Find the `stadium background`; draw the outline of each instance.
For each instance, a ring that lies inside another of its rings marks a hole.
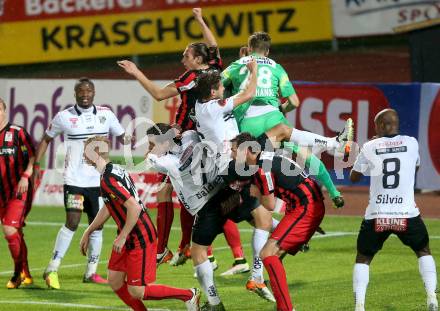
[[[197,41],[200,37],[191,18],[191,7],[201,6],[211,28],[218,39],[225,65],[237,58],[238,48],[246,43],[247,36],[255,30],[267,30],[273,38],[273,48],[270,56],[284,66],[298,91],[303,105],[289,117],[297,127],[333,136],[341,118],[352,116],[357,124],[362,124],[360,144],[373,135],[371,122],[375,112],[390,106],[399,110],[403,121],[403,132],[418,137],[421,144],[422,168],[418,174],[417,187],[423,190],[440,190],[440,124],[439,120],[440,94],[440,66],[434,56],[440,49],[438,41],[433,39],[439,33],[440,1],[399,0],[395,1],[363,0],[311,0],[269,1],[247,0],[224,1],[206,0],[180,0],[72,1],[63,8],[62,1],[26,0],[0,1],[0,95],[8,104],[11,121],[24,125],[37,143],[56,110],[73,103],[73,81],[80,76],[87,76],[97,81],[96,104],[106,104],[122,112],[129,106],[139,110],[135,116],[142,116],[142,107],[148,106],[146,115],[156,121],[171,121],[179,99],[156,103],[133,81],[116,67],[116,59],[132,58],[150,78],[165,84],[185,71],[180,62],[181,53],[188,42]],[[334,180],[339,183],[347,203],[343,210],[328,210],[332,215],[362,215],[368,199],[367,187],[353,187],[344,180]],[[56,205],[61,203],[62,181],[58,171],[54,170],[53,175],[44,182],[39,194],[42,205]],[[440,217],[439,198],[437,192],[417,193],[417,203],[426,217]],[[153,207],[154,195],[151,175],[134,173],[148,203]],[[48,169],[62,162],[62,149],[54,148],[52,159],[46,159]],[[333,102],[338,112],[332,124],[326,113]],[[128,124],[132,115],[127,111],[122,122]],[[140,156],[143,150],[135,150],[135,155]],[[119,147],[115,152],[120,156],[122,151]]]

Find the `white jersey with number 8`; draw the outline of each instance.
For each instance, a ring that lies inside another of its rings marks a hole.
[[[375,139],[365,143],[352,169],[366,176],[370,176],[370,189],[369,204],[366,210],[365,219],[386,218],[410,218],[418,216],[420,212],[416,205],[414,198],[414,187],[416,168],[419,164],[419,148],[417,140],[413,137],[402,135],[398,135],[390,137],[383,137]]]

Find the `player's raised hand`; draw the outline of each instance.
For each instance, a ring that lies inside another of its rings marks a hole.
[[[239,53],[239,57],[241,58],[249,55],[249,50],[247,46],[242,46],[240,49]]]
[[[255,72],[257,69],[257,64],[255,58],[252,58],[252,60],[246,64],[246,66],[250,72]]]
[[[87,254],[88,247],[89,243],[89,239],[90,233],[86,230],[83,235],[80,241],[80,251],[83,256],[86,256]]]
[[[203,21],[202,9],[200,8],[194,8],[192,9],[193,15],[197,21]]]
[[[127,73],[133,76],[136,75],[139,71],[139,70],[135,63],[132,62],[128,60],[123,60],[121,61],[117,61],[118,66],[119,66],[124,69]]]
[[[345,203],[343,198],[342,196],[338,196],[332,199],[333,203],[333,207],[336,209],[342,208],[343,207]]]

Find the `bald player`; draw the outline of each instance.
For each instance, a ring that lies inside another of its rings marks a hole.
[[[438,310],[438,303],[435,292],[437,284],[436,266],[429,247],[429,236],[414,199],[414,183],[416,170],[419,165],[419,148],[417,140],[413,137],[399,134],[399,117],[394,109],[384,109],[374,117],[376,136],[364,145],[351,171],[350,178],[352,182],[357,182],[361,179],[362,175],[371,176],[370,185],[369,203],[361,226],[357,241],[357,253],[353,276],[353,287],[355,298],[355,311],[364,311],[366,290],[369,282],[369,266],[374,256],[382,247],[384,243],[391,234],[396,234],[400,240],[414,251],[418,259],[420,273],[426,289],[428,311]]]

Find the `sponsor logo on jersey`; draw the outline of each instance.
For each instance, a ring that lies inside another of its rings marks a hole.
[[[259,97],[274,97],[274,94],[272,89],[270,88],[257,88],[256,91],[256,96]]]
[[[71,124],[71,128],[77,128],[78,126],[77,124],[78,118],[69,118],[69,120]],[[51,129],[52,125],[52,123],[49,128],[49,130]]]
[[[0,155],[7,155],[5,156],[14,155],[15,153],[15,148],[13,147],[2,147],[4,148],[0,148]]]
[[[386,195],[379,194],[376,199],[376,204],[402,204],[403,202],[403,197],[397,196],[399,195],[392,196],[385,194]]]
[[[400,147],[382,148],[376,149],[376,153],[377,155],[381,154],[392,153],[407,152],[408,150],[409,149],[405,146],[402,146]]]

